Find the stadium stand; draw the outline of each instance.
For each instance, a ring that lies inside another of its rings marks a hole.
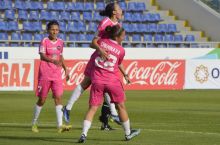
[[[45,35],[46,23],[51,20],[58,20],[60,24],[60,30],[61,32],[60,37],[64,39],[67,47],[83,47],[88,46],[94,35],[95,34],[98,23],[102,18],[99,14],[99,11],[105,9],[105,3],[102,1],[93,0],[81,1],[69,1],[65,2],[62,0],[48,0],[40,1],[30,0],[26,1],[22,0],[1,0],[0,5],[1,14],[0,21],[0,46],[37,46],[40,42],[36,43]],[[207,42],[206,38],[201,37],[199,32],[195,32],[184,26],[184,21],[176,20],[171,16],[168,15],[167,11],[158,10],[156,6],[152,5],[150,0],[143,0],[139,2],[129,1],[120,1],[119,4],[124,12],[123,26],[127,32],[126,41],[122,42],[125,47],[179,47],[192,47],[190,42]],[[22,45],[19,41],[25,41],[29,45]],[[184,44],[188,43],[188,45]]]

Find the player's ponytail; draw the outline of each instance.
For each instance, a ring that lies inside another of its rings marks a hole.
[[[124,30],[124,28],[119,26],[120,25],[116,25],[112,26],[107,26],[105,30],[109,36],[109,38],[113,39],[114,41],[115,39],[115,38],[120,36]]]
[[[111,3],[109,4],[104,8],[106,9],[102,11],[101,10],[99,14],[102,16],[106,16],[110,18],[113,14],[115,3]]]

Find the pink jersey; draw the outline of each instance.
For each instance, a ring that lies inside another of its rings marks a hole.
[[[93,62],[94,66],[91,73],[91,77],[92,83],[109,84],[114,84],[120,83],[120,79],[118,74],[119,70],[119,66],[124,58],[125,52],[124,48],[115,41],[108,39],[99,39],[98,43],[101,47],[107,51],[109,55],[109,59],[105,61],[102,60],[99,55],[97,51],[95,53]]]
[[[109,17],[107,17],[103,19],[100,23],[98,27],[98,35],[97,36],[101,38],[108,38],[108,36],[105,31],[106,27],[109,26],[113,26],[118,24],[121,25],[117,22],[113,22]]]
[[[48,39],[50,38],[46,37],[41,41],[41,43],[39,49],[39,53],[43,53],[48,57],[55,60],[60,60],[61,56],[63,51],[64,43],[62,39],[57,38],[57,41],[54,42]],[[52,63],[41,60],[39,70],[39,80],[62,80],[61,75],[61,71],[62,67],[60,66],[58,66]]]

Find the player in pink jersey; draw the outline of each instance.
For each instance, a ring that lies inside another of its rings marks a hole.
[[[106,52],[101,49],[97,43],[98,39],[101,38],[105,38],[109,36],[107,35],[106,34],[105,29],[107,26],[111,26],[119,24],[118,22],[122,17],[122,11],[120,7],[117,3],[111,3],[106,6],[105,10],[100,12],[100,15],[105,16],[107,16],[100,23],[98,27],[98,32],[93,40],[92,47],[96,49],[105,60],[108,56]],[[91,62],[92,57],[93,59],[93,55],[92,55],[87,65],[84,73],[85,75],[84,79],[81,83],[81,84],[76,87],[71,96],[66,107],[65,106],[63,110],[64,112],[64,117],[67,123],[68,122],[69,122],[70,111],[72,107],[76,100],[77,101],[79,97],[83,92],[85,90],[91,85],[90,74],[91,69],[92,69],[93,65]],[[101,129],[106,130],[112,129],[111,128],[108,124],[108,120],[109,116],[120,125],[120,121],[118,117],[118,114],[113,103],[110,103],[110,99],[109,95],[105,92],[106,99],[105,103],[102,108],[102,114],[100,117],[101,123],[102,121],[102,125]],[[120,65],[120,69],[126,80],[129,81],[127,76],[122,65]]]
[[[41,42],[40,47],[39,45],[40,62],[38,78],[38,84],[36,92],[36,96],[38,96],[39,97],[35,107],[33,120],[32,125],[32,131],[35,132],[39,132],[38,128],[37,127],[37,121],[41,111],[42,107],[44,104],[46,100],[48,93],[51,88],[52,91],[54,100],[56,107],[57,120],[58,132],[60,133],[69,129],[71,127],[69,126],[64,126],[62,122],[63,113],[62,110],[62,103],[63,85],[61,71],[62,67],[63,68],[66,74],[66,78],[68,81],[69,77],[66,72],[66,68],[64,64],[63,51],[64,44],[63,40],[57,38],[57,36],[59,32],[59,23],[56,21],[52,21],[47,24],[47,29],[49,36],[44,38]]]
[[[130,130],[130,123],[129,119],[124,102],[125,102],[125,96],[124,92],[118,73],[119,66],[122,62],[125,55],[125,49],[119,44],[124,40],[125,36],[125,32],[123,28],[117,25],[113,26],[108,26],[105,31],[109,33],[110,39],[98,39],[98,43],[108,54],[109,59],[104,60],[97,51],[95,52],[93,62],[95,64],[91,72],[91,78],[92,84],[90,92],[89,109],[85,117],[83,124],[83,128],[81,136],[78,142],[83,144],[86,140],[87,134],[89,129],[90,129],[93,118],[99,106],[102,105],[104,92],[108,92],[110,94],[112,103],[115,103],[118,109],[120,119],[125,132],[125,140],[129,140],[136,136],[140,133],[140,129],[136,130]]]

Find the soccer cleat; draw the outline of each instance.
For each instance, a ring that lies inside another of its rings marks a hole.
[[[85,133],[84,135],[83,133],[78,141],[78,143],[85,143],[86,139]]]
[[[62,126],[58,128],[58,133],[62,133],[63,132],[68,131],[73,127],[70,125],[62,125]]]
[[[114,115],[110,115],[110,121],[117,123],[119,125],[121,125],[121,122],[119,116]]]
[[[35,123],[32,127],[32,132],[37,133],[39,132],[38,128],[36,124]]]
[[[107,125],[102,124],[101,129],[102,130],[109,131],[114,130],[111,126],[107,124]]]
[[[67,110],[66,106],[64,106],[63,109],[62,109],[65,122],[68,123],[70,122],[70,110]]]
[[[136,129],[132,130],[131,131],[129,135],[125,135],[125,140],[128,141],[132,139],[134,137],[140,134],[140,129],[134,130]]]

